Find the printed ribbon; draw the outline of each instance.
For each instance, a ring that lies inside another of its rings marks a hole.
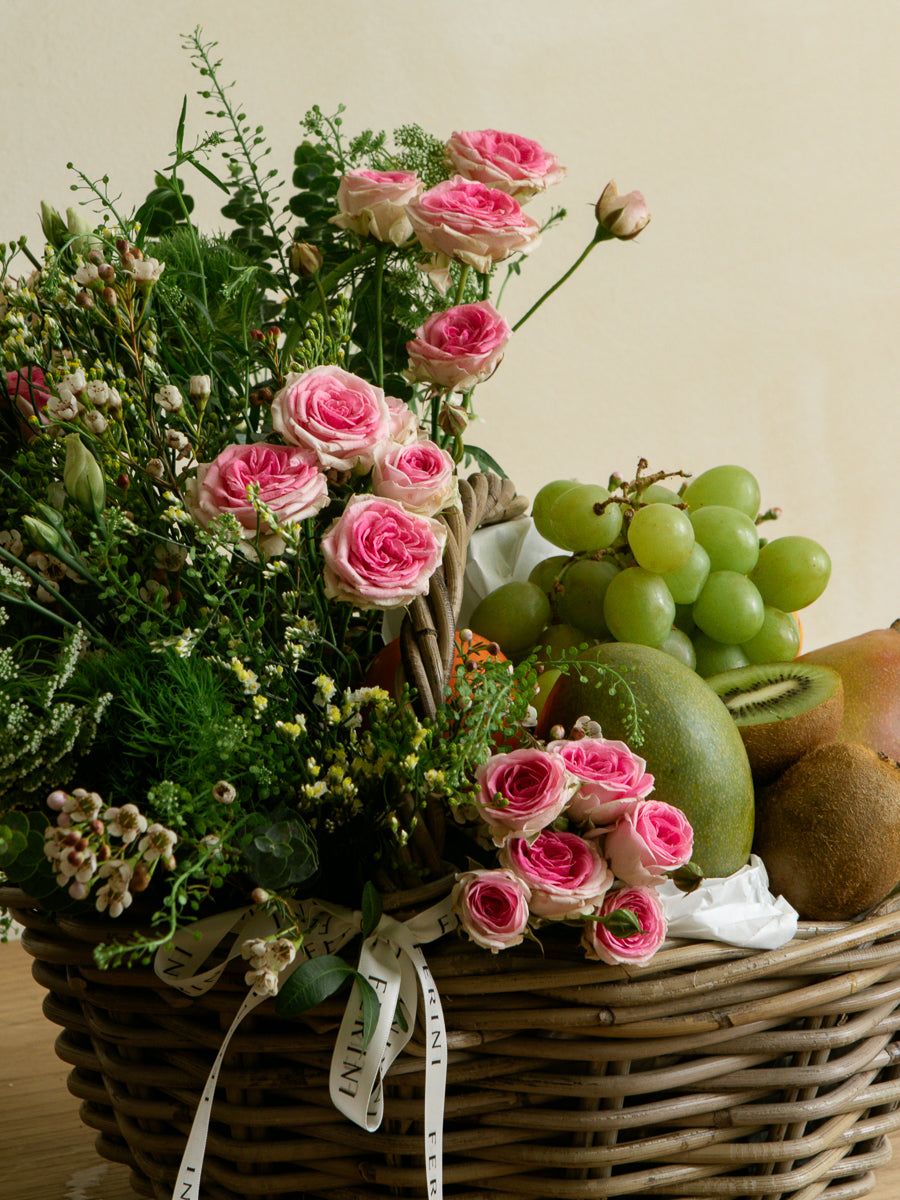
[[[442,1127],[447,1068],[446,1032],[440,1000],[420,945],[437,939],[457,925],[449,897],[403,924],[385,914],[361,948],[358,970],[372,985],[380,1001],[379,1017],[369,1046],[363,1047],[363,1009],[358,987],[354,984],[336,1042],[330,1075],[330,1096],[337,1109],[370,1133],[378,1129],[383,1115],[383,1081],[395,1059],[410,1040],[415,1025],[419,988],[424,998],[427,1046],[425,1092],[425,1158],[429,1200],[442,1200]],[[209,991],[248,938],[266,938],[278,932],[274,920],[253,906],[205,918],[178,932],[171,946],[157,952],[153,967],[161,979],[189,996]],[[214,1093],[227,1048],[244,1017],[268,997],[251,991],[244,999],[223,1040],[204,1087],[176,1179],[172,1200],[197,1200]],[[300,955],[279,974],[279,985],[308,958],[336,952],[361,931],[362,913],[312,899],[296,905],[298,923],[306,929]],[[202,965],[230,933],[233,939],[229,955],[218,967],[202,972]]]

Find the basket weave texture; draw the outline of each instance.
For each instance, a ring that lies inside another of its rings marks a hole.
[[[900,1126],[900,900],[845,927],[801,925],[797,938],[778,951],[750,952],[715,943],[667,944],[644,969],[612,968],[584,961],[569,929],[547,939],[545,956],[528,945],[493,956],[452,936],[426,948],[446,1014],[450,1059],[444,1126],[444,1189],[448,1200],[597,1200],[609,1197],[771,1197],[840,1200],[867,1195],[874,1185],[874,1170],[891,1156],[886,1136]],[[97,970],[90,949],[115,928],[108,919],[50,919],[21,893],[7,888],[0,899],[22,923],[36,978],[48,989],[44,1013],[62,1027],[56,1051],[72,1068],[68,1083],[104,1157],[131,1165],[137,1194],[168,1200],[196,1104],[222,1036],[246,991],[239,968],[204,996],[188,1000],[142,969]],[[231,1043],[214,1106],[202,1190],[208,1200],[424,1198],[422,1135],[425,1039],[420,1029],[386,1081],[385,1124],[372,1135],[348,1123],[329,1103],[328,1069],[342,1003],[335,999],[294,1021],[280,1020],[268,1001],[247,1018]]]

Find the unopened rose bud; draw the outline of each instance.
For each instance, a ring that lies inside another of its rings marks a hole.
[[[21,521],[26,535],[29,539],[38,549],[51,554],[57,553],[62,547],[62,543],[58,531],[50,525],[31,516],[24,516]]]
[[[321,267],[323,263],[323,255],[318,248],[308,243],[295,243],[291,246],[290,255],[290,269],[299,276],[307,276],[315,274]]]
[[[63,473],[63,484],[67,494],[81,510],[97,519],[101,517],[106,502],[104,476],[100,467],[77,433],[71,433],[66,438],[66,455]]]
[[[445,401],[441,406],[438,417],[438,424],[442,431],[453,437],[461,437],[468,425],[469,419],[466,410],[461,406]]]
[[[41,225],[42,231],[48,243],[58,250],[62,247],[68,236],[68,232],[65,222],[57,210],[41,200]]]
[[[615,182],[611,181],[604,189],[595,207],[595,214],[602,236],[628,240],[637,236],[650,220],[650,215],[643,195],[637,191],[619,195]]]

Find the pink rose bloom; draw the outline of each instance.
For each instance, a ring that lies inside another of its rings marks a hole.
[[[449,506],[458,496],[454,461],[447,452],[427,438],[407,445],[389,443],[377,452],[372,474],[373,491],[376,495],[396,500],[409,510],[425,516],[432,516]]]
[[[569,806],[569,814],[577,821],[589,821],[596,826],[612,824],[639,799],[647,795],[653,789],[654,777],[646,773],[646,762],[630,750],[626,744],[619,741],[587,737],[582,739],[551,742],[546,749],[559,753],[563,758],[569,771],[581,781],[579,790]]]
[[[629,240],[637,236],[650,220],[650,216],[644,196],[636,190],[619,196],[615,183],[611,181],[603,191],[595,207],[595,213],[598,223],[610,236],[623,240]]]
[[[299,374],[289,374],[282,389],[275,396],[271,406],[273,427],[289,444],[313,449],[324,466],[347,470],[359,465],[364,471],[371,468],[375,448],[389,437],[390,416],[383,390],[336,366],[321,366]]]
[[[416,337],[406,344],[411,366],[407,375],[411,380],[428,382],[441,389],[467,392],[491,375],[499,363],[511,336],[510,326],[489,301],[457,306],[431,315],[416,332]]]
[[[259,532],[268,553],[276,553],[284,550],[284,543],[249,501],[248,490],[251,485],[259,485],[259,499],[269,507],[281,522],[289,524],[304,520],[321,510],[328,502],[327,481],[314,453],[304,448],[263,443],[227,446],[212,463],[200,465],[188,491],[188,503],[194,517],[205,528],[221,514],[230,514],[240,523],[243,538],[253,540]]]
[[[406,210],[407,204],[422,191],[423,185],[415,173],[403,171],[380,171],[357,169],[349,172],[340,179],[337,196],[339,213],[330,219],[331,223],[353,231],[361,236],[371,236],[380,241],[401,245],[412,236],[412,228]]]
[[[453,905],[463,928],[473,942],[495,953],[521,943],[528,923],[530,891],[526,883],[510,871],[502,869],[470,871],[459,875],[451,893]]]
[[[525,214],[517,201],[505,193],[475,181],[467,181],[458,175],[411,200],[407,210],[414,232],[424,249],[472,266],[481,273],[487,273],[493,264],[517,253],[528,254],[540,241],[540,225]]]
[[[27,420],[36,413],[41,424],[46,424],[48,420],[44,410],[51,396],[43,370],[36,366],[26,366],[20,371],[10,371],[6,373],[6,382],[10,400],[24,420],[20,421],[23,434],[29,441],[34,433],[34,428]]]
[[[498,856],[501,864],[526,881],[531,891],[530,907],[533,914],[546,918],[559,918],[587,912],[597,905],[614,881],[614,876],[607,863],[599,854],[595,844],[575,834],[544,829],[531,842],[526,838],[510,838],[500,850]]]
[[[386,396],[389,418],[389,437],[392,442],[403,444],[408,444],[418,439],[419,433],[419,423],[416,415],[405,402],[398,398]]]
[[[693,830],[684,813],[679,809],[661,801],[641,800],[619,818],[615,826],[606,836],[604,846],[606,856],[616,876],[627,883],[652,885],[659,882],[667,872],[683,865],[690,860],[693,844]]]
[[[446,528],[441,522],[409,512],[396,501],[366,494],[352,496],[341,515],[323,535],[321,546],[325,561],[325,584],[327,597],[348,601],[363,609],[400,607],[428,590],[430,577],[441,561],[446,537]]]
[[[598,912],[604,916],[620,908],[629,909],[639,922],[642,932],[626,936],[618,936],[597,921],[585,921],[582,936],[587,958],[610,964],[643,965],[651,959],[665,939],[667,926],[662,904],[654,888],[626,887],[607,894]]]
[[[524,748],[492,756],[475,771],[480,790],[476,800],[479,815],[488,824],[495,845],[501,845],[510,837],[526,837],[536,834],[549,825],[562,813],[577,785],[577,781],[569,773],[560,755],[536,748]]]
[[[445,147],[447,156],[454,169],[463,177],[509,193],[523,202],[539,191],[562,180],[566,170],[559,166],[557,159],[543,150],[537,142],[519,135],[490,130],[467,132],[453,132]]]

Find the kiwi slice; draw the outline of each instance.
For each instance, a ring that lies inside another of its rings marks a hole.
[[[796,662],[755,664],[708,676],[705,681],[721,699],[735,721],[744,742],[754,779],[759,784],[769,783],[810,750],[835,739],[843,716],[843,687],[840,675],[831,668]]]

